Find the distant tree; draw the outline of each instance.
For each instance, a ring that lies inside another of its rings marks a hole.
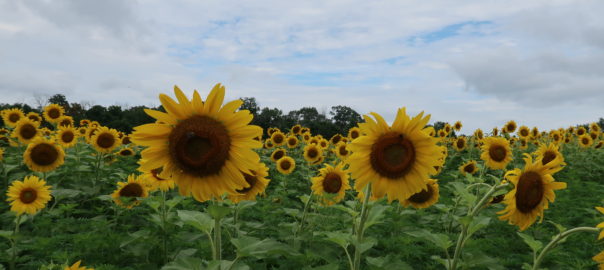
[[[100,105],[93,105],[86,113],[86,118],[93,121],[98,121],[99,123],[106,124],[109,120],[107,116],[107,109],[104,107]]]
[[[239,98],[243,101],[243,103],[239,109],[242,110],[248,110],[255,116],[259,113],[260,109],[260,108],[257,103],[255,98],[253,97],[241,97],[243,98]]]
[[[265,130],[271,127],[277,127],[282,128],[281,123],[283,119],[283,115],[282,111],[276,108],[271,109],[266,107],[261,110],[259,114],[255,116],[252,123],[261,127]]]
[[[70,105],[65,96],[61,94],[56,94],[49,98],[48,103],[55,104],[57,104],[61,106],[66,109],[68,109]]]
[[[347,106],[338,105],[331,107],[330,115],[332,116],[332,121],[335,126],[337,132],[343,135],[347,135],[348,130],[363,121],[362,116],[353,109]]]

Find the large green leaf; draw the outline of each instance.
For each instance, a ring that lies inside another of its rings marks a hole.
[[[177,213],[179,218],[183,223],[194,227],[201,231],[206,233],[210,233],[214,226],[214,222],[212,218],[207,214],[202,212],[185,210],[178,210]]]

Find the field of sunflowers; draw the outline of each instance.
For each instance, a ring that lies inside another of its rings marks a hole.
[[[604,269],[604,230],[604,137],[598,123],[547,130],[522,125],[522,118],[462,136],[460,121],[435,130],[428,114],[408,115],[404,107],[399,109],[391,124],[375,112],[364,115],[364,122],[344,133],[325,138],[298,124],[286,130],[249,125],[253,116],[248,110],[239,110],[242,100],[224,101],[225,87],[218,83],[203,100],[198,91],[188,94],[175,87],[173,96],[160,94],[163,111],[145,110],[156,122],[136,127],[129,135],[86,119],[77,123],[56,104],[47,105],[41,113],[25,113],[15,108],[0,112],[6,126],[0,128],[0,184],[3,188],[0,212],[0,269],[325,269]]]

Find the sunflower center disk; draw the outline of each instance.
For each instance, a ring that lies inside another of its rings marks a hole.
[[[56,109],[50,109],[48,112],[49,117],[55,119],[59,117],[60,117],[60,111]]]
[[[473,164],[469,164],[464,167],[464,171],[467,173],[472,173],[474,170],[474,166]]]
[[[333,194],[338,193],[340,190],[342,185],[342,181],[339,175],[335,173],[331,172],[333,173],[328,173],[325,177],[323,181],[323,188],[325,192]]]
[[[37,133],[37,129],[33,126],[29,124],[22,126],[20,130],[20,135],[25,139],[29,139],[33,138],[36,134]]]
[[[229,156],[230,142],[230,138],[226,129],[221,123],[209,117],[197,115],[182,121],[175,127],[169,137],[169,151],[173,161],[186,173],[201,177],[217,174],[224,165]]]
[[[460,139],[461,140],[457,140],[456,143],[457,147],[460,148],[464,148],[465,144],[465,141],[464,141]]]
[[[257,181],[257,179],[255,176],[245,173],[243,173],[244,177],[246,181],[250,186],[245,188],[236,190],[237,192],[241,194],[245,194],[251,190],[255,185]]]
[[[288,160],[284,160],[284,161],[280,163],[280,166],[282,169],[287,171],[291,166],[290,162]]]
[[[356,131],[352,131],[354,132],[351,132],[351,138],[354,139],[358,137],[359,135],[360,134]]]
[[[61,136],[61,140],[66,143],[68,143],[72,142],[74,138],[74,134],[71,132],[64,132]]]
[[[417,193],[416,193],[409,198],[409,200],[415,203],[423,203],[427,201],[432,197],[433,191],[429,184],[428,186],[427,184],[427,189],[425,189]]]
[[[411,141],[406,138],[401,134],[395,133],[388,133],[383,135],[373,144],[370,155],[370,159],[373,169],[381,175],[388,178],[395,179],[404,176],[411,169],[415,159],[415,149]]]
[[[530,171],[524,173],[520,176],[516,194],[516,207],[520,212],[525,213],[529,213],[539,205],[543,197],[544,193],[543,185],[541,177],[538,173]]]
[[[277,160],[281,159],[284,155],[284,151],[277,151],[274,156],[275,160]]]
[[[34,202],[37,198],[37,192],[33,189],[28,188],[28,189],[23,190],[20,194],[20,201],[25,204],[28,204]]]
[[[340,155],[345,156],[348,154],[348,151],[347,151],[345,146],[341,146],[339,149],[339,151]]]
[[[139,184],[131,183],[129,184],[128,184],[121,189],[119,193],[120,197],[140,197],[143,195],[143,191],[142,187]]]
[[[9,120],[14,123],[15,122],[17,122],[20,118],[21,117],[17,114],[12,114],[9,116]]]
[[[56,148],[48,144],[45,143],[34,146],[31,152],[31,158],[33,162],[39,165],[44,166],[50,165],[54,163],[57,159],[59,155],[59,153]]]
[[[312,148],[308,150],[308,154],[309,158],[316,158],[314,157],[318,156],[318,151],[316,149]]]
[[[100,134],[97,139],[97,144],[102,148],[108,148],[112,147],[115,143],[115,139],[113,135],[112,134],[104,133],[102,134]]]
[[[556,154],[551,151],[546,151],[544,154],[542,161],[542,164],[545,165],[556,158]]]
[[[499,162],[503,161],[506,157],[506,149],[502,146],[496,145],[489,148],[489,156],[490,156],[492,160]]]

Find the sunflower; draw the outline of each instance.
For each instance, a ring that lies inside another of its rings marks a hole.
[[[300,132],[302,128],[301,125],[297,124],[293,126],[290,130],[291,133],[295,135],[299,135],[302,133]]]
[[[585,127],[580,127],[576,129],[576,134],[577,136],[581,136],[585,134],[586,134],[587,131],[586,131]]]
[[[133,156],[135,153],[133,149],[129,147],[127,147],[122,149],[118,152],[118,156],[119,155],[123,157]]]
[[[539,161],[533,162],[532,157],[525,153],[525,165],[524,170],[516,169],[506,172],[505,177],[508,181],[514,185],[513,189],[505,195],[504,200],[507,208],[497,213],[502,215],[498,218],[501,220],[506,220],[511,224],[519,226],[520,230],[524,230],[534,223],[537,217],[543,218],[543,211],[548,208],[549,202],[554,202],[555,198],[554,190],[566,189],[566,183],[562,182],[555,182],[552,175],[562,169],[559,163],[555,162],[550,162],[544,165]]]
[[[593,257],[592,259],[599,264],[599,270],[604,270],[604,251],[601,252]]]
[[[481,140],[479,139],[483,139],[484,135],[483,131],[480,129],[476,129],[474,133],[474,135],[477,139]]]
[[[430,126],[425,129],[427,134],[432,137],[436,136],[436,132],[434,128],[435,127]]]
[[[517,126],[516,122],[513,120],[511,120],[507,122],[502,129],[502,132],[507,133],[512,133],[516,130]]]
[[[578,138],[579,144],[582,148],[589,148],[593,143],[593,142],[592,138],[588,135],[583,135]]]
[[[40,136],[41,133],[38,129],[40,122],[36,122],[26,117],[25,117],[18,121],[16,126],[11,135],[12,137],[16,138],[23,144],[27,144],[32,141],[35,137]]]
[[[41,123],[42,122],[42,118],[41,117],[38,113],[34,112],[31,112],[27,113],[26,117],[35,122]]]
[[[113,192],[112,197],[116,204],[125,208],[130,209],[135,206],[142,202],[136,198],[144,198],[148,197],[148,189],[143,180],[142,176],[138,176],[134,174],[130,174],[127,179],[127,182],[118,182],[117,185],[118,188]]]
[[[81,137],[86,136],[87,130],[87,128],[85,127],[80,127],[78,128],[77,129],[77,133],[79,137]]]
[[[447,132],[443,129],[440,129],[438,132],[438,137],[439,137],[443,138],[447,136]]]
[[[91,121],[89,125],[87,126],[92,127],[99,127],[100,125],[101,124],[97,121]]]
[[[15,127],[18,121],[25,117],[25,116],[22,110],[18,108],[11,108],[13,109],[8,109],[1,111],[3,112],[2,117],[4,122],[6,126],[11,127]]]
[[[530,136],[530,130],[526,125],[525,127],[524,125],[519,128],[517,133],[519,137],[524,138],[526,138]]]
[[[599,232],[598,240],[600,240],[604,238],[604,230],[601,230],[600,234]],[[596,211],[597,210],[602,214],[604,214],[604,207],[596,207]],[[600,228],[604,228],[604,222],[600,223],[595,227]]]
[[[268,128],[267,130],[267,134],[270,138],[271,137],[273,133],[279,131],[279,132],[281,131],[277,128]]]
[[[306,143],[308,143],[312,136],[310,133],[304,133],[302,136],[303,141]]]
[[[459,167],[459,170],[461,174],[465,176],[467,174],[473,175],[474,174],[478,171],[478,166],[476,161],[474,160],[470,160]]]
[[[558,145],[553,143],[547,144],[549,145],[544,144],[540,144],[538,148],[533,154],[537,161],[541,161],[542,165],[547,165],[551,162],[554,162],[551,164],[556,164],[565,165],[563,155],[559,152]]]
[[[129,135],[126,135],[122,137],[121,140],[121,144],[123,145],[127,145],[131,143],[131,140]]]
[[[295,148],[297,147],[299,142],[296,136],[295,135],[291,135],[286,138],[286,144],[288,148]]]
[[[143,171],[143,175],[141,176],[147,185],[149,193],[156,190],[168,191],[174,188],[175,184],[174,180],[170,178],[163,178],[159,176],[159,175],[162,170],[161,166],[160,168],[153,169],[148,171]]]
[[[599,149],[603,147],[604,145],[604,140],[600,140],[594,147],[595,149]]]
[[[81,127],[82,127],[90,125],[91,121],[87,119],[81,119],[79,123]]]
[[[106,127],[99,127],[97,131],[91,138],[92,145],[98,152],[105,153],[110,153],[117,147],[122,143],[117,137],[117,132],[115,129],[111,129]]]
[[[355,189],[362,190],[368,183],[372,182],[372,192],[379,198],[387,195],[389,201],[396,200],[402,201],[419,192],[426,187],[426,181],[430,175],[436,174],[435,166],[442,164],[438,159],[442,156],[442,149],[437,144],[437,140],[426,133],[425,127],[429,120],[429,115],[424,117],[423,112],[412,118],[407,115],[405,108],[400,108],[391,127],[385,121],[378,113],[371,113],[375,120],[364,114],[365,123],[360,123],[359,125],[364,135],[353,141],[349,147],[353,154],[347,158],[352,175],[356,180]]]
[[[276,162],[283,157],[286,156],[286,150],[282,148],[277,148],[279,149],[274,150],[271,155],[270,157],[273,162]]]
[[[520,140],[519,138],[520,146],[519,148],[524,150],[528,148],[528,140],[525,138],[521,138]]]
[[[321,148],[315,144],[309,144],[304,147],[303,152],[303,156],[306,161],[310,163],[314,163],[315,162],[323,156],[323,152]]]
[[[80,266],[81,262],[81,260],[79,260],[71,266],[65,267],[64,270],[94,270],[94,268],[89,268],[82,266]]]
[[[283,157],[277,161],[277,170],[281,173],[286,175],[292,173],[295,168],[295,160],[292,158],[288,156],[285,156]]]
[[[93,126],[91,125],[87,128],[85,138],[88,143],[91,144],[92,144],[92,137],[98,132],[99,128],[99,126]]]
[[[256,169],[251,170],[251,174],[243,173],[245,180],[249,186],[241,189],[238,189],[236,194],[229,194],[228,198],[235,203],[246,200],[250,201],[255,199],[257,195],[263,194],[270,180],[265,178],[268,176],[268,167],[264,164],[259,162]]]
[[[318,144],[321,148],[325,149],[329,148],[329,141],[325,139],[320,139]]]
[[[320,140],[321,139],[315,136],[314,136],[310,138],[308,142],[308,144],[313,144],[318,145]]]
[[[351,154],[349,150],[347,149],[348,145],[348,144],[341,142],[337,144],[333,150],[333,151],[336,155],[336,156],[342,160],[344,160]]]
[[[331,144],[335,145],[341,141],[343,137],[342,136],[341,134],[336,134],[332,136],[329,141]]]
[[[463,125],[462,125],[461,121],[456,121],[454,125],[453,124],[453,129],[457,131],[460,131]]]
[[[306,127],[302,127],[300,131],[300,134],[309,133],[310,135],[310,129]]]
[[[0,162],[4,161],[3,160],[4,151],[3,148],[0,148]]]
[[[11,210],[19,215],[26,213],[33,215],[34,214],[45,207],[47,203],[51,199],[50,190],[50,186],[48,186],[44,180],[32,175],[33,176],[27,176],[21,181],[13,181],[7,192],[7,200],[11,205]]]
[[[347,172],[343,168],[345,164],[341,162],[334,167],[327,164],[319,170],[319,175],[315,177],[311,178],[312,184],[311,188],[315,194],[323,197],[322,202],[325,205],[332,205],[341,201],[345,196],[345,191],[350,189],[349,178]]]
[[[601,126],[600,128],[599,124],[594,122],[595,123],[591,123],[590,126],[590,131],[600,132],[601,130]]]
[[[496,127],[495,126],[492,130],[491,136],[498,136],[498,128]]]
[[[60,119],[64,114],[64,109],[62,106],[55,104],[51,104],[45,107],[44,106],[43,115],[44,117],[47,122],[54,124],[58,123]]]
[[[78,136],[78,131],[74,128],[71,126],[67,126],[69,127],[60,127],[55,136],[55,140],[64,148],[68,148],[76,145],[77,144]]]
[[[47,172],[55,169],[64,163],[65,154],[63,148],[58,145],[53,141],[42,137],[37,137],[31,141],[24,153],[23,156],[24,161],[30,170],[38,172]]]
[[[487,166],[492,169],[504,169],[511,160],[512,162],[512,153],[509,142],[505,138],[495,137],[488,137],[483,140],[481,159],[485,161]]]
[[[531,134],[530,135],[532,139],[536,139],[538,138],[540,133],[537,127],[533,127],[531,130]]]
[[[72,117],[71,116],[63,115],[65,116],[61,116],[57,123],[57,126],[63,126],[65,127],[70,126],[74,126],[74,121]]]
[[[165,124],[148,124],[136,127],[131,139],[135,144],[149,147],[141,152],[143,161],[141,168],[147,170],[163,167],[160,177],[174,179],[179,188],[180,194],[184,196],[192,195],[197,200],[202,202],[226,193],[235,194],[237,189],[245,188],[248,184],[240,172],[249,173],[256,167],[261,158],[251,148],[260,148],[263,144],[253,139],[262,134],[262,128],[249,124],[254,116],[247,110],[236,110],[243,104],[240,99],[234,100],[222,106],[225,93],[225,87],[217,83],[203,103],[198,91],[194,91],[192,100],[189,100],[179,88],[175,86],[174,91],[179,103],[164,94],[160,94],[160,100],[167,113],[145,109],[145,112]]]
[[[449,134],[451,133],[452,128],[450,124],[446,123],[443,128],[446,133]]]
[[[421,209],[426,208],[434,204],[438,201],[439,197],[439,186],[436,180],[428,179],[425,187],[408,198],[400,201],[403,206],[407,207],[410,205],[417,209]]]
[[[277,130],[272,133],[271,138],[272,141],[275,146],[281,146],[285,144],[286,142],[285,136],[282,132]]]
[[[600,135],[599,132],[594,131],[590,131],[589,136],[593,139],[591,140],[596,140],[598,139]]]
[[[467,144],[466,138],[462,136],[460,136],[456,138],[453,144],[453,146],[458,152],[462,151],[466,148]]]
[[[273,148],[274,146],[274,145],[271,139],[269,138],[265,140],[264,147],[268,149]]]
[[[348,134],[348,138],[351,138],[349,139],[353,140],[360,136],[360,129],[357,127],[353,127],[349,129]]]

